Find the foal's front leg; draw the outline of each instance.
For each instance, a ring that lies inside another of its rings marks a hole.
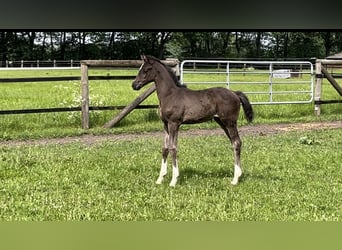
[[[168,147],[169,145],[169,135],[167,130],[165,130],[164,144],[162,148],[162,160],[161,167],[158,179],[157,178],[156,184],[161,184],[163,181],[164,177],[167,173],[167,159],[169,151]]]
[[[177,182],[177,179],[179,175],[179,172],[177,160],[177,149],[178,133],[179,125],[174,124],[170,124],[172,125],[169,125],[169,150],[171,154],[172,160],[172,177],[171,181],[169,185],[174,188]]]

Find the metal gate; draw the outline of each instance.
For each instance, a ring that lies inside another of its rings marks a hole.
[[[225,86],[230,89],[242,91],[247,94],[252,104],[291,104],[312,103],[314,92],[314,74],[312,62],[307,61],[236,61],[214,60],[185,60],[181,63],[180,70],[180,82],[189,86],[189,88],[199,89],[204,88],[197,84],[203,84],[207,87],[218,86]]]

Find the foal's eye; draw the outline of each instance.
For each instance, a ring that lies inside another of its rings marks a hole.
[[[144,67],[143,70],[144,73],[146,73],[152,68],[150,67]]]

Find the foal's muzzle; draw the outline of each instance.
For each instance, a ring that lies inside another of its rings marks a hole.
[[[140,90],[143,84],[140,82],[134,81],[133,80],[132,85],[133,90]]]

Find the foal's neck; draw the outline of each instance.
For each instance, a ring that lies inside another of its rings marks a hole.
[[[165,97],[171,93],[173,89],[177,89],[178,87],[174,81],[173,77],[171,76],[169,71],[162,65],[158,65],[157,75],[155,81],[157,93],[158,97],[160,101]]]

